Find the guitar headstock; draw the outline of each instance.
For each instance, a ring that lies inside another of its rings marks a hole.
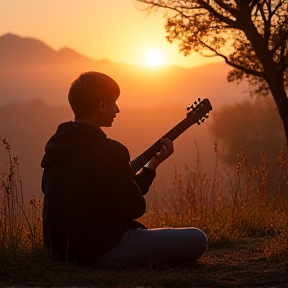
[[[204,122],[207,117],[208,119],[208,113],[212,110],[212,106],[210,102],[207,98],[202,100],[202,102],[200,98],[198,98],[198,101],[196,101],[191,105],[187,107],[187,111],[191,111],[188,113],[187,112],[187,117],[192,124],[196,123],[199,125]]]

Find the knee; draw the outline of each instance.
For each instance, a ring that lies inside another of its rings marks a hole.
[[[187,230],[189,230],[190,237],[190,243],[189,247],[190,247],[189,251],[190,256],[190,260],[194,260],[192,261],[199,259],[205,252],[207,248],[208,244],[208,239],[205,233],[199,229],[197,228],[191,228]]]

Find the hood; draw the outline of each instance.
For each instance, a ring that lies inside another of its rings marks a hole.
[[[57,130],[55,134],[50,138],[45,147],[45,153],[40,165],[44,168],[46,168],[64,159],[72,156],[79,153],[98,140],[107,138],[106,134],[100,129],[89,125],[84,123],[70,121],[59,125]]]

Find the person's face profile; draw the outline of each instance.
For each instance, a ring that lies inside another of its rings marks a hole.
[[[99,105],[99,109],[102,114],[102,125],[100,126],[107,127],[111,127],[115,117],[116,117],[116,114],[120,112],[117,101],[118,97],[116,97],[113,99],[106,100],[101,101]]]

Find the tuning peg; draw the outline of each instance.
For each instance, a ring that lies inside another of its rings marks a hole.
[[[205,120],[205,118],[202,118],[201,120],[202,124]]]
[[[194,101],[194,104],[197,105],[197,101]]]
[[[209,115],[207,113],[204,117],[207,119],[208,117],[209,119]]]
[[[191,110],[189,109],[194,109],[194,105],[193,104],[187,107],[187,111]]]
[[[197,123],[199,125],[201,125],[200,119]]]
[[[201,102],[201,98],[198,98],[198,102]]]

